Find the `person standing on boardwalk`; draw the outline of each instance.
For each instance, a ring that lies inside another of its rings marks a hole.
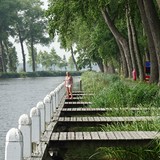
[[[67,96],[66,94],[66,98],[68,98],[72,99],[73,98],[72,91],[73,83],[73,79],[69,72],[66,72],[65,82],[66,92]]]

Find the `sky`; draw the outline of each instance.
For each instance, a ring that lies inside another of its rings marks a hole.
[[[48,52],[53,48],[54,48],[56,52],[59,56],[63,58],[63,57],[65,54],[67,61],[68,59],[71,55],[70,52],[66,52],[65,50],[60,48],[60,43],[58,41],[58,37],[56,37],[53,43],[52,42],[50,46],[48,46],[36,45],[37,50],[39,53],[40,49],[42,51],[48,51]],[[17,53],[18,57],[19,64],[20,63],[22,63],[23,62],[22,57],[21,49],[20,44],[15,42],[14,39],[10,38],[12,39],[10,39],[16,48]],[[40,0],[44,3],[43,8],[46,9],[47,9],[48,5],[47,0]],[[25,47],[26,60],[28,60],[28,54],[26,46]]]

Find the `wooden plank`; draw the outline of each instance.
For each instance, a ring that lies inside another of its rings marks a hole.
[[[93,117],[94,119],[94,121],[100,122],[100,118],[98,117]]]
[[[75,136],[76,140],[83,140],[83,132],[78,132],[74,133],[77,134]]]
[[[106,133],[104,132],[98,132],[99,137],[102,141],[103,140],[107,139]]]
[[[108,140],[116,140],[117,139],[114,133],[112,132],[106,132],[106,137],[107,135]]]
[[[92,140],[99,140],[100,138],[97,132],[91,132],[91,136]]]
[[[120,140],[121,139],[127,139],[125,138],[124,138],[123,134],[119,131],[120,132],[116,131],[118,132],[114,132],[115,137]]]
[[[157,134],[157,133],[154,132],[156,131],[151,131],[149,132],[144,132],[144,134],[145,134],[150,138],[154,137],[155,139]]]
[[[129,140],[133,139],[132,135],[129,134],[128,131],[122,131],[121,133],[123,136],[125,140]]]
[[[106,117],[99,117],[100,121],[106,121]]]
[[[76,121],[76,117],[71,117],[71,121]]]
[[[83,136],[84,140],[91,140],[91,136],[90,132],[83,132]]]
[[[68,132],[67,135],[67,139],[70,140],[75,140],[75,136],[74,132]]]
[[[142,139],[148,139],[148,136],[143,132],[145,131],[139,131],[138,134]]]
[[[59,132],[56,132],[52,133],[51,139],[54,140],[58,140],[59,138],[60,133]]]
[[[83,116],[82,121],[87,122],[88,121],[88,117],[84,117]]]
[[[67,140],[67,132],[60,132],[59,138],[60,142],[62,139],[63,141]]]
[[[94,122],[94,118],[92,117],[88,117],[88,121],[90,122]]]
[[[57,141],[57,140],[61,141],[74,140],[118,140],[137,140],[150,140],[154,139],[158,136],[158,132],[156,131],[115,131],[111,132],[111,131],[109,132],[53,132],[51,138],[52,141]]]
[[[70,121],[71,119],[71,117],[64,117],[64,121]]]
[[[148,111],[155,110],[160,110],[160,108],[81,108],[80,110],[80,108],[77,110],[88,111],[96,111],[94,110],[99,111],[107,111],[105,112],[110,111],[117,111],[121,110],[136,111],[146,111],[144,110]],[[72,108],[68,109],[70,108],[65,109],[67,108],[63,108],[62,111],[66,111],[71,109]],[[72,104],[77,104],[77,102],[70,102],[71,105]],[[67,105],[69,102],[65,102]],[[78,102],[82,104],[83,104],[83,102]],[[86,102],[85,103],[89,103],[87,102]]]
[[[84,121],[83,120],[83,117],[77,117],[77,119],[76,120],[80,122]]]
[[[141,138],[138,133],[139,132],[133,131],[128,133],[133,137],[134,140],[137,140],[141,139]]]

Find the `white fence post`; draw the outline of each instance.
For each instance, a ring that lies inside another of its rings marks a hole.
[[[56,90],[56,107],[58,110],[59,106],[59,87],[57,87]]]
[[[13,128],[9,130],[6,135],[5,153],[5,160],[23,160],[23,138],[22,134],[20,130],[16,128]]]
[[[32,153],[32,149],[31,136],[31,118],[26,114],[24,114],[20,116],[19,120],[19,124],[18,128],[21,130],[23,137],[23,147],[24,145],[23,150],[23,157],[26,158],[30,158]]]
[[[41,133],[44,133],[45,129],[45,121],[46,117],[45,119],[46,114],[45,111],[46,113],[44,104],[41,100],[40,102],[38,102],[36,106],[40,111],[40,115],[41,127]]]
[[[50,95],[47,95],[44,99],[44,103],[46,111],[46,116],[45,119],[46,117],[45,121],[46,123],[50,123],[51,119],[51,99]]]
[[[56,97],[55,93],[56,95],[55,91],[56,90],[52,91],[51,90],[50,94],[52,98],[51,101],[52,99],[52,108],[53,112],[56,112]]]
[[[41,129],[40,116],[40,112],[38,108],[37,107],[33,107],[30,111],[30,115],[32,122],[32,152],[37,154],[41,152],[39,148],[38,147],[40,143],[41,133]]]

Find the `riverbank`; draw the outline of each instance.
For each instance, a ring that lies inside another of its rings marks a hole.
[[[66,72],[67,71],[38,71],[34,72],[28,72],[12,73],[0,73],[0,79],[9,78],[18,78],[33,77],[54,77],[65,76]],[[80,71],[72,71],[70,72],[72,76],[79,76],[83,73]]]

